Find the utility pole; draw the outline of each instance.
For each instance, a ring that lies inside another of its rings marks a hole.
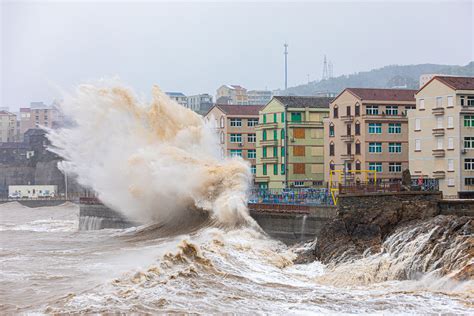
[[[284,45],[285,65],[285,90],[287,90],[287,63],[288,49],[288,45],[286,42]]]

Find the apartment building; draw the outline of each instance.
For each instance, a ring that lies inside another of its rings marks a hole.
[[[49,106],[41,102],[31,102],[30,107],[26,108],[20,108],[20,134],[21,140],[25,132],[30,129],[37,128],[41,126],[53,128],[62,123],[62,118],[58,110],[55,106]]]
[[[187,107],[194,111],[198,113],[203,114],[207,113],[212,106],[213,104],[213,98],[211,95],[207,94],[199,94],[197,95],[188,96],[187,99]]]
[[[16,115],[12,113],[7,111],[1,110],[0,113],[0,142],[13,142],[18,141],[17,124],[17,117]]]
[[[323,119],[328,115],[331,98],[323,97],[275,96],[259,113],[259,123],[256,130],[257,138],[257,167],[256,182],[260,188],[267,188],[314,187],[322,187],[324,178],[324,157],[323,153],[324,141]]]
[[[214,105],[204,117],[209,121],[214,120],[219,138],[221,153],[222,157],[232,157],[239,156],[250,162],[252,173],[256,174],[256,133],[255,129],[258,124],[259,110],[263,107],[259,105]]]
[[[250,104],[248,99],[247,90],[239,85],[223,85],[217,89],[216,99],[216,103],[221,104],[222,100],[226,100],[225,104],[236,105],[246,105]]]
[[[329,181],[330,170],[367,170],[376,171],[376,179],[401,179],[402,171],[408,168],[408,122],[407,113],[416,107],[415,96],[416,90],[392,89],[347,88],[342,92],[331,102],[329,116],[325,121],[325,180]],[[353,172],[346,175],[345,179],[365,182],[367,173],[362,172]]]
[[[416,92],[417,109],[409,113],[409,150],[410,168],[413,178],[438,178],[440,187],[445,198],[474,197],[474,77],[435,76]]]
[[[185,107],[189,106],[188,105],[188,101],[186,95],[185,95],[181,92],[165,92],[166,95],[179,104]]]
[[[247,90],[248,102],[250,104],[261,105],[265,105],[269,102],[271,101],[272,95],[272,91],[266,90],[249,90],[248,92]]]

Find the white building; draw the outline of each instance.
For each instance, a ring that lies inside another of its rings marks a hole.
[[[174,100],[181,105],[185,107],[189,106],[188,105],[187,97],[182,93],[180,92],[164,92],[173,100]]]
[[[18,141],[17,132],[17,116],[14,114],[10,112],[6,111],[0,111],[0,142],[13,142]]]
[[[8,193],[9,198],[46,198],[55,197],[57,194],[57,185],[9,185]]]
[[[272,97],[272,91],[266,90],[249,90],[248,92],[247,90],[248,100],[248,104],[253,105],[265,105],[271,101]]]
[[[196,95],[188,96],[187,101],[187,107],[196,112],[201,113],[205,113],[212,107],[213,103],[213,98],[211,95],[207,94],[200,94]]]

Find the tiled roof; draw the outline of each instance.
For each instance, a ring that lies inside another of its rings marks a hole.
[[[329,105],[333,98],[325,97],[298,96],[297,96],[273,96],[286,107],[299,108],[304,108],[308,107],[315,108],[329,108]]]
[[[418,90],[398,89],[386,89],[364,88],[347,88],[342,92],[348,91],[354,95],[362,100],[381,101],[411,101],[415,102],[415,94]]]
[[[0,110],[0,115],[15,115],[13,113],[3,110]]]
[[[456,90],[474,90],[474,77],[466,77],[446,76],[435,76],[432,80],[428,81],[430,82],[435,79],[436,79]]]
[[[259,111],[261,110],[263,106],[261,105],[223,105],[217,104],[216,107],[217,107],[222,111],[228,115],[250,115],[257,116],[259,115]]]

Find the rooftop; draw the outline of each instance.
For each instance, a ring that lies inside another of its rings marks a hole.
[[[214,105],[217,107],[223,112],[228,115],[252,115],[257,116],[259,115],[259,111],[261,110],[263,106],[261,105],[235,105],[219,104]]]
[[[347,88],[342,92],[347,91],[351,93],[357,97],[362,100],[379,101],[411,101],[415,102],[415,94],[418,90],[398,89],[358,88]]]
[[[455,90],[474,90],[474,77],[466,77],[446,76],[435,76],[420,89],[420,90],[429,83],[435,79],[440,81]]]
[[[181,92],[165,92],[168,96],[179,97],[185,97],[185,95]]]
[[[273,98],[277,100],[282,103],[285,107],[300,108],[304,108],[308,107],[315,108],[329,108],[329,105],[333,98],[327,97],[302,96],[274,96]]]
[[[0,110],[0,115],[15,115],[15,114],[4,110]]]

